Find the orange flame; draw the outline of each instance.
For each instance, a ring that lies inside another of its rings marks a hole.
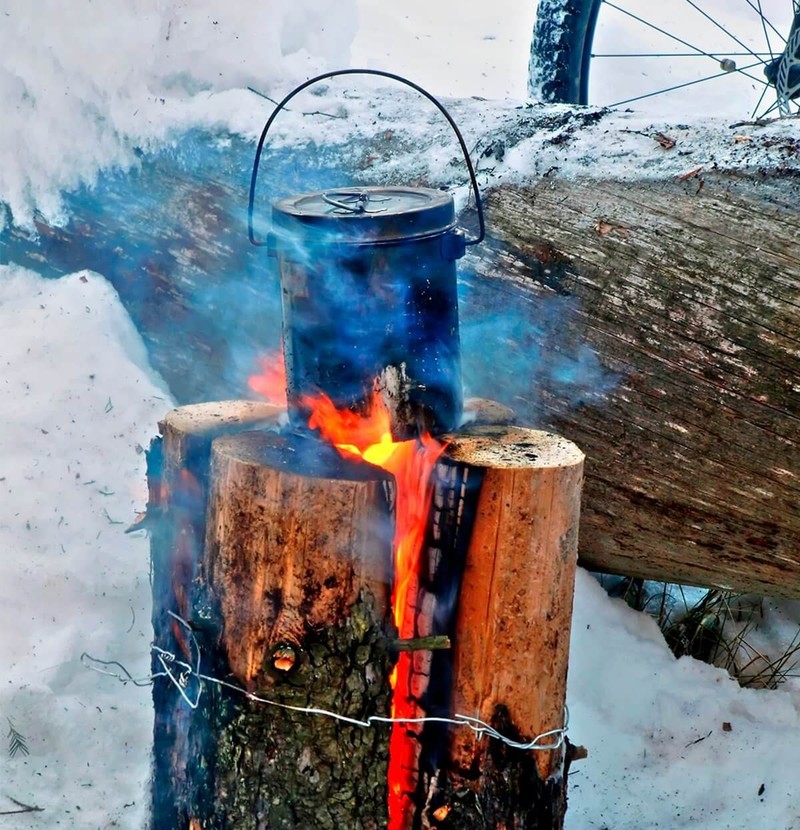
[[[417,440],[396,441],[392,438],[390,414],[379,394],[374,392],[367,415],[337,409],[326,395],[304,399],[303,403],[312,411],[308,427],[315,428],[346,457],[358,458],[392,473],[396,482],[394,552],[394,583],[392,601],[394,622],[401,638],[414,637],[415,578],[419,572],[421,552],[432,495],[431,472],[444,447],[426,433]],[[406,830],[413,806],[410,796],[414,791],[417,772],[417,747],[407,724],[397,723],[393,725],[389,748],[389,830]],[[390,679],[393,690],[392,718],[413,718],[419,715],[411,690],[411,653],[400,653]]]
[[[286,390],[287,386],[287,379],[283,352],[282,349],[278,352],[269,353],[259,359],[261,372],[248,377],[248,386],[251,390],[260,395],[269,403],[286,406],[287,402]]]

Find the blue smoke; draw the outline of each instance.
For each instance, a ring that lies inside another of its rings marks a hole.
[[[586,342],[579,299],[573,296],[555,295],[512,294],[500,280],[480,280],[466,270],[459,285],[463,376],[466,395],[490,398],[510,406],[524,422],[539,425],[547,424],[555,402],[557,408],[602,405],[606,396],[617,384],[619,377],[605,367],[596,351]]]

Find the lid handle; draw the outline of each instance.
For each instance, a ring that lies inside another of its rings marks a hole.
[[[359,193],[346,192],[342,193],[334,191],[330,191],[321,193],[321,197],[324,202],[336,208],[336,213],[345,214],[372,214],[386,212],[386,208],[371,208],[370,205],[374,201],[367,192],[357,192]],[[382,199],[378,201],[389,201],[386,199]]]
[[[466,143],[453,118],[441,103],[430,93],[415,83],[399,75],[381,70],[365,69],[344,69],[326,72],[310,79],[299,85],[281,100],[276,106],[266,123],[257,145],[250,184],[248,208],[248,238],[253,245],[262,246],[269,243],[255,238],[253,222],[255,198],[260,160],[267,135],[278,114],[293,97],[308,87],[322,80],[345,75],[370,75],[387,78],[405,84],[419,93],[436,106],[445,118],[455,134],[460,146],[470,177],[471,186],[475,195],[479,226],[479,233],[477,237],[466,239],[465,245],[479,244],[485,238],[485,223],[481,198],[475,172]],[[346,212],[359,212],[360,208],[356,205],[335,205]],[[332,192],[325,195],[334,199],[337,194]]]

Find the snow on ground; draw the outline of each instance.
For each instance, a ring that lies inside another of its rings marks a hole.
[[[0,268],[0,424],[0,551],[0,667],[0,729],[5,737],[10,722],[25,739],[31,755],[10,755],[0,746],[0,812],[15,809],[10,797],[45,811],[0,819],[1,827],[143,828],[145,823],[145,786],[152,721],[147,690],[123,686],[86,670],[80,663],[81,652],[123,660],[131,670],[145,675],[149,669],[150,605],[147,545],[141,534],[122,533],[146,500],[142,446],[146,446],[158,420],[170,405],[169,396],[148,366],[143,344],[110,285],[98,275],[84,273],[53,281],[12,266]]]
[[[52,282],[12,265],[0,268],[0,424],[0,542],[4,554],[0,562],[0,729],[8,718],[25,738],[31,755],[0,753],[0,812],[14,808],[13,798],[45,810],[1,819],[15,827],[143,830],[151,729],[150,693],[89,672],[80,665],[81,652],[122,661],[134,674],[147,672],[150,631],[147,543],[121,531],[144,502],[144,460],[141,451],[170,404],[168,394],[148,367],[138,335],[102,275],[77,274]],[[35,206],[50,220],[63,219],[58,191],[92,179],[100,165],[135,164],[134,147],[157,146],[192,126],[229,128],[251,137],[260,129],[270,106],[243,86],[279,94],[308,73],[346,63],[355,28],[356,0],[283,0],[262,8],[243,3],[117,0],[102,4],[75,0],[65,15],[56,1],[33,4],[0,0],[0,103],[0,197],[14,222],[28,226]],[[725,828],[800,829],[792,772],[798,768],[799,688],[791,681],[776,692],[743,690],[721,671],[689,659],[674,660],[652,620],[607,597],[593,580],[581,571],[576,590],[569,693],[572,740],[589,748],[589,757],[572,767],[568,829]],[[555,165],[561,174],[672,175],[690,168],[713,147],[717,165],[775,167],[793,134],[791,123],[749,130],[750,141],[735,140],[726,121],[689,122],[679,129],[634,113],[607,114],[563,144],[548,143],[536,120],[558,119],[568,110],[531,107],[530,130],[485,177],[487,182],[541,175]],[[416,33],[414,20],[398,13],[398,28],[417,40],[435,34],[421,49],[429,59],[398,68],[409,73],[418,65],[438,94],[470,94],[447,84],[447,74],[464,75],[446,53],[467,50],[471,66],[504,71],[500,60],[514,33],[490,22],[488,10],[452,18],[464,46],[453,40],[438,58],[434,52],[449,23],[430,9],[431,30]],[[406,99],[388,92],[329,92],[316,99],[314,108],[345,106],[352,118],[404,125],[413,144],[430,131],[426,118],[409,120]],[[385,27],[392,22],[385,4],[361,0],[363,27],[353,46],[353,55],[383,69],[394,48]],[[485,103],[480,124],[467,123],[468,139],[501,127],[508,104]],[[289,142],[295,126],[321,130],[295,111],[275,137]],[[425,166],[446,168],[453,152],[431,145],[425,151]],[[687,156],[655,146],[651,133],[668,129]],[[344,121],[324,120],[324,140],[345,142]],[[486,94],[476,73],[467,82],[479,94]],[[308,21],[331,19],[324,33]]]
[[[100,167],[136,165],[137,152],[176,141],[192,127],[232,131],[255,139],[273,107],[247,87],[278,99],[307,77],[328,69],[357,66],[401,72],[438,95],[497,99],[472,108],[461,122],[471,148],[500,122],[511,106],[532,106],[524,100],[534,3],[523,0],[498,0],[490,5],[452,0],[409,0],[397,5],[375,0],[280,0],[262,5],[224,0],[111,0],[99,5],[91,0],[71,0],[68,14],[57,1],[0,0],[0,99],[2,103],[0,185],[0,229],[9,222],[31,229],[34,208],[52,225],[66,221],[58,191],[93,182]],[[546,124],[570,108],[535,108],[529,129],[486,182],[519,181],[551,171],[563,176],[673,176],[690,170],[695,159],[717,169],[773,169],[780,163],[797,164],[796,121],[731,131],[729,125],[748,113],[734,106],[738,96],[727,93],[698,114],[663,108],[658,97],[649,109],[608,113],[594,125],[580,127],[568,144],[556,142]],[[303,131],[332,144],[350,141],[354,124],[365,130],[379,118],[403,125],[402,135],[414,144],[430,142],[433,121],[420,100],[398,93],[402,86],[349,79],[318,87],[319,99],[296,99],[313,105],[283,115],[276,125],[275,142],[296,141]],[[674,152],[653,153],[653,134],[663,131],[679,143]],[[441,146],[427,158],[430,171],[447,169],[450,149]],[[343,107],[348,119],[306,118],[303,109],[337,113]]]
[[[594,578],[579,570],[575,598],[568,693],[571,741],[586,745],[590,756],[574,765],[570,778],[567,829],[648,830],[652,828],[678,828],[799,830],[800,808],[796,798],[796,773],[800,765],[800,745],[795,738],[800,721],[800,687],[793,681],[778,691],[744,689],[724,671],[688,657],[675,660],[654,621],[617,600],[609,600]]]
[[[251,86],[290,85],[330,65],[345,64],[356,27],[356,0],[275,0],[262,4],[211,0],[107,0],[71,0],[67,7],[57,0],[29,3],[22,0],[0,0],[0,99],[3,111],[0,132],[3,163],[0,167],[0,196],[18,222],[29,225],[33,204],[52,222],[61,215],[57,189],[75,187],[80,181],[92,181],[99,166],[133,164],[135,147],[147,147],[168,137],[173,130],[212,117],[214,105],[236,111],[241,97],[229,91]],[[336,23],[321,28],[314,24],[327,16]],[[206,107],[215,98],[210,117]]]

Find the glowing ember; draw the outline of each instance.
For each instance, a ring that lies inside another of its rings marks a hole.
[[[268,354],[259,359],[261,373],[250,376],[248,380],[248,388],[260,395],[269,403],[286,406],[287,401],[286,388],[287,382],[284,358],[282,351]]]
[[[366,416],[347,410],[338,411],[327,395],[304,399],[303,404],[312,411],[308,427],[315,428],[345,456],[362,459],[391,473],[396,482],[394,552],[394,581],[392,604],[394,621],[401,638],[414,637],[414,598],[412,588],[419,570],[420,558],[432,495],[431,472],[444,447],[427,434],[418,439],[398,442],[392,439],[390,414],[376,391]],[[407,724],[394,724],[390,741],[389,776],[389,830],[406,830],[413,805],[410,796],[415,788],[417,769],[417,748]],[[413,718],[419,714],[410,690],[412,654],[401,653],[390,678],[393,690],[392,717]]]

